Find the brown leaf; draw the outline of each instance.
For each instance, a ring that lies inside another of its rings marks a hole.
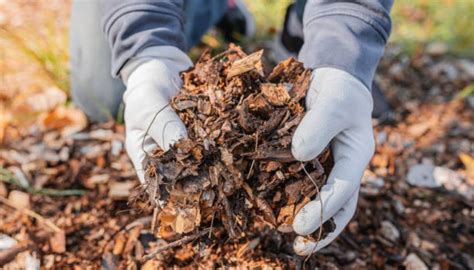
[[[136,181],[129,181],[125,182],[115,182],[110,185],[109,193],[109,197],[113,199],[114,200],[127,200],[130,194],[132,188],[136,185]]]
[[[131,230],[128,235],[128,238],[122,253],[124,256],[131,255],[131,253],[134,248],[143,227],[144,226],[140,224],[133,228]]]
[[[61,130],[61,134],[65,137],[72,134],[80,131],[87,126],[87,119],[84,113],[80,110],[73,107],[59,107],[54,110],[50,112],[46,112],[41,114],[38,118],[39,126],[44,130],[49,130],[54,129]]]
[[[263,198],[259,196],[259,197],[256,198],[256,203],[259,210],[262,211],[263,216],[266,221],[273,225],[275,225],[277,224],[275,216],[272,209],[271,208],[267,201]]]
[[[290,97],[286,88],[283,84],[282,84],[265,83],[260,85],[260,89],[264,96],[265,96],[269,103],[275,106],[282,106],[288,104]]]
[[[56,253],[64,253],[66,250],[66,237],[65,232],[61,230],[62,231],[56,232],[54,233],[49,242],[51,247],[52,251]]]
[[[304,184],[303,180],[298,180],[300,181],[297,181],[287,185],[286,186],[284,191],[285,191],[288,202],[288,204],[292,204],[296,203],[300,200],[302,193],[302,189],[303,191]]]
[[[9,201],[15,206],[19,209],[29,209],[30,207],[30,198],[29,194],[21,191],[16,190],[12,190],[9,195],[8,198]]]
[[[290,91],[290,95],[292,99],[292,102],[298,102],[303,98],[306,96],[309,86],[309,84],[311,80],[311,74],[312,74],[310,70],[305,70],[302,74],[298,75],[296,81],[293,86],[293,87]]]
[[[279,214],[278,213],[277,223],[280,224],[285,224],[289,225],[293,223],[293,221],[295,206],[294,204],[290,204],[281,208]]]
[[[125,234],[126,233],[120,232],[115,239],[115,241],[113,249],[112,254],[117,255],[121,255],[125,247],[126,242],[127,240]]]
[[[236,254],[237,258],[241,258],[246,253],[256,248],[259,244],[261,240],[260,238],[255,238],[250,241],[242,245],[239,249]]]
[[[227,70],[227,79],[229,79],[233,77],[252,70],[256,70],[262,77],[263,75],[263,66],[261,60],[263,52],[263,50],[260,50],[234,62],[231,67]]]
[[[233,164],[233,156],[230,151],[226,148],[221,148],[221,159],[225,165],[229,166]]]
[[[200,224],[200,213],[198,208],[189,208],[187,209],[180,209],[177,216],[174,225],[174,231],[179,234],[184,233],[188,233],[194,230],[196,226]]]

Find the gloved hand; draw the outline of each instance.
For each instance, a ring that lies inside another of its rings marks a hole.
[[[127,86],[123,99],[125,106],[124,118],[126,129],[126,149],[133,163],[140,181],[144,184],[144,171],[142,167],[142,162],[146,155],[145,150],[149,153],[159,145],[164,151],[168,150],[170,145],[182,138],[187,136],[186,128],[172,108],[167,105],[172,97],[178,93],[182,84],[179,73],[191,67],[192,63],[188,56],[175,47],[160,46],[147,48],[139,55],[128,62],[121,72],[122,79]],[[163,110],[153,119],[159,110],[166,106],[168,106]],[[145,133],[150,125],[148,135]]]
[[[320,193],[323,204],[323,222],[333,217],[336,224],[336,229],[317,244],[313,241],[309,240],[304,237],[316,231],[320,224],[321,205],[319,197],[305,205],[296,215],[293,224],[294,231],[300,235],[295,239],[294,246],[295,252],[300,255],[307,255],[328,245],[341,233],[352,217],[356,209],[361,177],[374,152],[374,142],[371,118],[373,103],[369,90],[357,79],[345,71],[332,68],[318,68],[314,72],[306,100],[307,113],[298,127],[292,139],[292,152],[295,158],[302,161],[312,160],[320,154],[326,146],[330,143],[335,162],[326,184],[321,188]]]

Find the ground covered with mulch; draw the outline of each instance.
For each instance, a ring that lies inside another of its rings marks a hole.
[[[83,131],[58,129],[65,121],[50,126],[52,129],[32,127],[18,138],[4,141],[0,153],[0,263],[5,269],[15,269],[27,266],[64,269],[70,268],[145,269],[165,268],[173,266],[203,268],[226,266],[255,267],[324,268],[392,268],[404,266],[410,269],[437,268],[474,269],[474,210],[474,143],[474,98],[455,96],[459,91],[474,81],[474,62],[467,60],[422,53],[407,57],[397,53],[396,48],[388,48],[379,68],[376,79],[394,107],[394,112],[387,123],[375,123],[376,153],[363,178],[358,209],[352,221],[336,241],[307,260],[292,253],[291,241],[271,223],[262,221],[250,237],[230,238],[227,230],[215,225],[211,235],[206,230],[198,240],[189,238],[176,247],[166,249],[145,262],[144,257],[180,238],[157,239],[160,230],[154,230],[153,210],[142,210],[148,203],[139,201],[129,204],[128,199],[140,195],[142,191],[123,146],[124,127],[116,124],[90,125]],[[186,235],[196,237],[195,228]],[[274,214],[278,219],[278,210]]]

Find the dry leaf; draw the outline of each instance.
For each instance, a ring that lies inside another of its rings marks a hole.
[[[295,206],[294,204],[290,204],[281,208],[278,216],[277,221],[280,224],[286,224],[288,225],[293,223],[294,214]]]
[[[287,104],[290,100],[290,96],[289,96],[288,92],[283,84],[276,84],[266,83],[260,85],[260,89],[264,96],[265,96],[269,103],[275,106],[282,106]]]
[[[22,99],[20,99],[19,104],[15,106],[17,110],[24,112],[44,112],[52,110],[59,106],[64,105],[67,99],[67,96],[65,92],[59,89],[54,87],[50,87],[42,91],[35,93],[29,95]]]
[[[40,126],[43,130],[49,130],[53,129],[57,130],[61,130],[61,134],[65,137],[80,131],[87,126],[87,119],[84,113],[80,110],[73,107],[65,107],[61,106],[52,111],[43,113],[38,117],[38,121]]]
[[[50,239],[50,245],[53,252],[58,253],[64,253],[66,250],[66,236],[64,231],[62,230],[58,232],[55,232],[51,238]]]
[[[133,181],[127,181],[125,182],[115,182],[110,185],[109,193],[109,197],[114,200],[127,200],[133,187],[137,184]]]
[[[16,190],[12,190],[9,195],[8,198],[9,201],[19,209],[29,209],[30,207],[30,198],[29,194],[21,191]]]
[[[261,60],[263,52],[263,50],[260,50],[245,57],[241,59],[235,61],[227,72],[227,79],[229,79],[233,77],[252,70],[256,70],[262,77],[263,75],[263,66]]]
[[[469,155],[464,153],[460,153],[459,156],[459,157],[461,161],[465,167],[468,175],[472,177],[474,177],[474,159],[473,157]]]

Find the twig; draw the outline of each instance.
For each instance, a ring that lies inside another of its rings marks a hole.
[[[223,214],[225,214],[226,218],[227,219],[223,220],[224,224],[227,225],[228,235],[229,233],[230,238],[234,238],[238,235],[237,234],[234,229],[233,214],[233,213],[231,209],[230,203],[226,196],[222,190],[222,188],[219,188],[219,193],[220,201],[222,204],[224,208]]]
[[[206,228],[206,229],[200,231],[192,235],[186,236],[180,239],[163,246],[157,248],[156,250],[149,254],[142,257],[141,261],[142,263],[153,258],[162,251],[186,244],[199,238],[209,233],[210,232],[210,228]]]
[[[152,218],[151,216],[146,216],[137,219],[123,227],[120,230],[124,229],[128,231],[137,226],[141,226],[145,227],[151,222]]]
[[[214,223],[215,216],[215,212],[214,211],[212,216],[210,228],[208,238],[212,237],[211,236]]]
[[[250,177],[252,172],[253,172],[253,168],[255,163],[255,159],[252,159],[252,162],[248,173],[246,177],[247,181]],[[258,131],[257,129],[256,134],[255,151],[253,152],[257,153],[258,147]]]
[[[234,53],[238,53],[237,52],[236,50],[227,50],[225,51],[220,53],[211,58],[211,61],[213,61],[228,54]],[[201,55],[205,55],[204,53]]]
[[[145,132],[145,134],[142,141],[142,151],[146,154],[144,155],[149,156],[148,152],[146,151],[144,147],[146,138],[154,122],[159,114],[160,113],[171,104],[167,103],[166,105],[161,108],[161,109],[156,112],[148,126]]]
[[[157,218],[159,209],[157,208],[159,207],[155,207],[153,211],[152,221],[151,226],[151,230],[153,234],[155,231]]]
[[[0,196],[0,202],[1,202],[10,207],[22,212],[23,213],[38,220],[38,221],[42,222],[55,232],[58,233],[62,231],[62,229],[61,229],[51,221],[43,217],[39,214],[29,209],[22,209],[15,205],[5,198]]]
[[[317,196],[319,197],[320,205],[321,205],[320,210],[320,223],[318,235],[318,239],[316,240],[316,244],[311,252],[309,253],[304,262],[306,263],[309,259],[313,253],[316,249],[321,239],[323,228],[323,202],[321,197],[319,188],[316,182],[311,176],[307,170],[306,171],[305,165],[302,161],[301,163],[302,167],[307,176],[308,176],[313,183],[317,191]]]

